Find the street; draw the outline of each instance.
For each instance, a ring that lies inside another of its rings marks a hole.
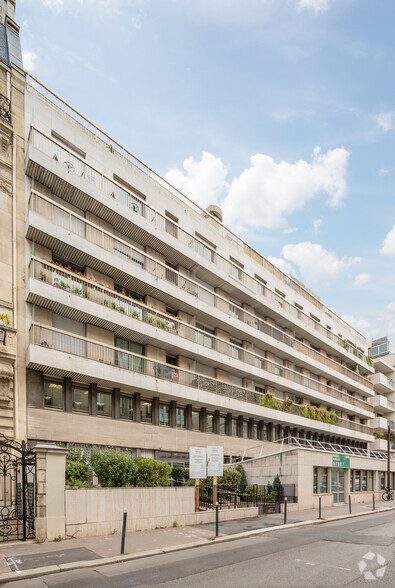
[[[393,586],[395,573],[394,557],[395,511],[381,513],[318,525],[289,529],[255,537],[225,543],[211,544],[191,550],[161,555],[129,562],[107,565],[93,569],[67,572],[14,582],[11,587],[19,588],[73,587],[96,588],[142,586],[216,587],[221,585],[230,587],[291,586],[357,586],[372,585],[373,580],[375,586]]]

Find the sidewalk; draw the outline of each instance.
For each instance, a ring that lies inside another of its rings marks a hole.
[[[67,564],[73,567],[86,567],[90,561],[95,561],[95,565],[100,565],[97,560],[103,559],[103,565],[110,558],[120,558],[121,534],[107,536],[78,539],[73,538],[51,543],[20,542],[11,544],[0,544],[0,583],[23,578],[30,570],[60,566]],[[206,544],[214,539],[216,526],[212,523],[200,525],[177,527],[130,533],[126,537],[125,554],[134,554],[138,557],[145,557],[153,553],[157,554],[177,549],[186,549]],[[284,514],[271,514],[248,519],[243,519],[220,523],[220,536],[225,537],[229,535],[283,525]],[[288,513],[287,524],[297,523],[305,521],[317,520],[318,510],[307,510],[302,512]],[[322,517],[326,519],[348,515],[348,506],[342,505],[323,509]],[[373,512],[370,503],[361,505],[353,505],[352,514]],[[382,512],[389,508],[385,503],[379,502],[375,512]]]

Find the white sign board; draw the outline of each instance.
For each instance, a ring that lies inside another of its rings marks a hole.
[[[216,476],[218,477],[223,476],[223,447],[219,446],[207,446],[207,463],[208,461],[207,470],[207,476]]]
[[[198,447],[189,447],[189,477],[192,479],[206,479],[206,448]]]

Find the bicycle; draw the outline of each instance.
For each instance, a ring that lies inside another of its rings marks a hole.
[[[382,499],[385,501],[389,501],[394,500],[394,491],[389,487],[387,488],[386,488],[384,493],[382,495]]]

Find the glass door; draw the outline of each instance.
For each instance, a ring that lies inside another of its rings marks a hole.
[[[333,494],[333,498],[334,504],[345,503],[345,494],[344,489],[345,491],[344,482],[345,478],[343,469],[331,469],[331,491]]]

